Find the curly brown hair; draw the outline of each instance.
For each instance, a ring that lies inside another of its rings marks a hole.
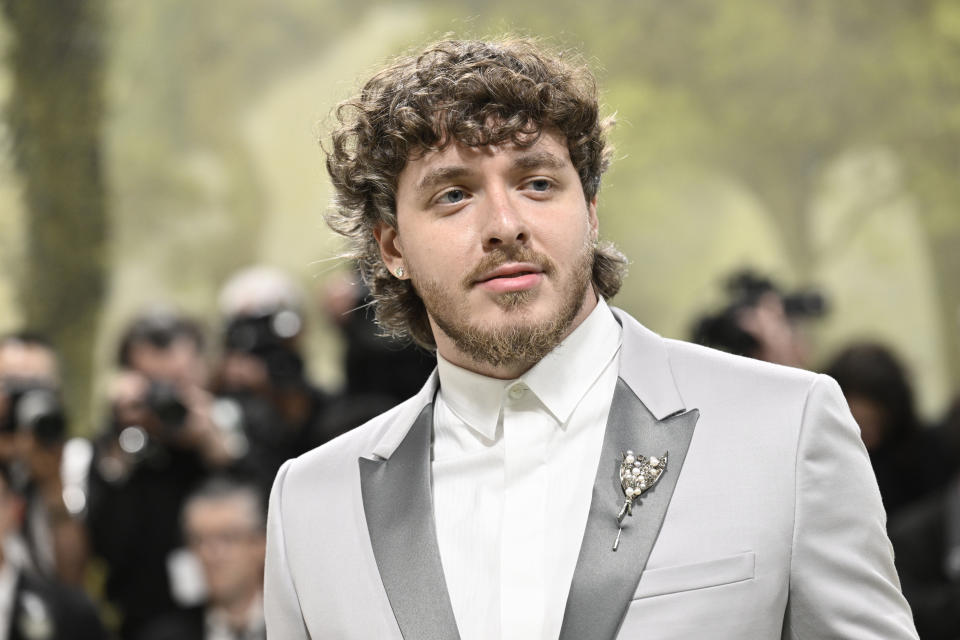
[[[596,83],[587,66],[571,54],[550,54],[531,39],[518,39],[493,42],[449,40],[435,43],[416,56],[402,56],[371,78],[358,95],[339,104],[335,111],[337,121],[326,163],[335,190],[334,207],[327,217],[328,226],[348,239],[350,247],[345,256],[354,259],[372,295],[377,320],[385,334],[410,339],[429,349],[436,347],[424,304],[409,281],[393,277],[382,260],[372,229],[381,222],[396,228],[396,193],[398,178],[408,160],[445,147],[454,141],[469,147],[512,142],[520,147],[532,144],[544,128],[556,129],[565,138],[573,165],[578,172],[587,202],[597,196],[602,173],[608,168],[612,150],[604,138],[614,119],[600,120]],[[608,299],[618,292],[626,269],[626,259],[612,244],[604,243],[594,249],[592,280],[598,294]]]

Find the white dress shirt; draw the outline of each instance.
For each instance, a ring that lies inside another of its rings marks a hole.
[[[438,355],[440,388],[434,408],[433,491],[439,550],[454,614],[463,640],[532,640],[557,638],[586,523],[608,415],[618,375],[621,328],[603,299],[594,310],[562,343],[516,381],[493,379],[459,368]]]

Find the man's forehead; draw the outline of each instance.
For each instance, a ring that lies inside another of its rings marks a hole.
[[[185,514],[185,520],[188,526],[200,526],[212,524],[221,525],[226,524],[244,526],[250,525],[256,522],[255,506],[250,498],[242,494],[213,497],[197,497],[188,503]]]
[[[52,351],[47,346],[15,341],[11,341],[0,347],[0,375],[13,375],[21,377],[40,378],[56,378],[58,374],[57,361]]]
[[[548,130],[542,132],[530,145],[519,145],[510,140],[499,144],[469,146],[457,141],[452,142],[440,149],[427,151],[414,157],[409,160],[400,175],[400,182],[416,187],[421,186],[423,178],[431,175],[442,178],[481,168],[486,162],[502,158],[515,167],[520,168],[548,167],[557,169],[572,165],[568,149],[564,138],[558,134]]]

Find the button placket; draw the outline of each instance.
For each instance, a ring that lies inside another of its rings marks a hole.
[[[505,485],[501,556],[501,618],[503,626],[502,640],[525,640],[542,637],[545,606],[545,521],[546,503],[543,499],[547,486],[547,471],[543,463],[547,442],[546,424],[535,409],[536,397],[525,383],[517,382],[507,388],[503,417],[503,428],[505,451]]]

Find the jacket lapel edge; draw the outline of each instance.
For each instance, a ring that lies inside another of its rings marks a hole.
[[[432,403],[423,408],[405,437],[388,459],[373,460],[362,458],[358,459],[363,505],[371,544],[381,579],[402,635],[405,639],[460,640],[443,572],[437,540],[430,481],[431,468],[430,457],[432,433]]]

